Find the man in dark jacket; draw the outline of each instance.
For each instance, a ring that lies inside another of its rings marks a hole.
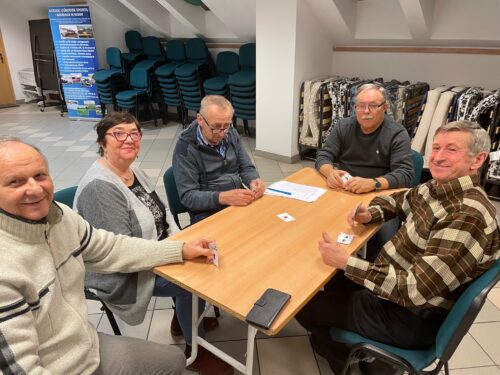
[[[189,127],[181,133],[175,148],[173,156],[173,171],[181,202],[188,210],[193,224],[219,211],[227,206],[246,206],[264,194],[265,187],[242,144],[237,131],[232,127],[233,109],[231,103],[224,97],[216,95],[208,95],[202,99],[200,111],[197,115],[197,119],[191,123]]]

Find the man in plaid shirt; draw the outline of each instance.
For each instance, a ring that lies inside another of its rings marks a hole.
[[[495,209],[481,187],[478,172],[486,159],[491,148],[488,133],[475,122],[459,121],[443,125],[436,132],[428,165],[433,179],[416,188],[373,199],[368,208],[353,209],[348,218],[350,225],[380,223],[398,216],[403,223],[396,235],[386,243],[373,263],[350,255],[326,233],[318,244],[324,263],[341,270],[303,309],[297,316],[298,321],[312,333],[311,342],[316,351],[327,358],[333,371],[340,371],[348,353],[348,348],[331,340],[327,328],[332,326],[356,332],[366,337],[395,346],[411,349],[426,348],[434,343],[438,329],[461,292],[477,277],[490,267],[499,256],[499,233]]]

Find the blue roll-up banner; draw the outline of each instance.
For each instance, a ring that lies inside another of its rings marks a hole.
[[[60,76],[61,82],[70,119],[99,120],[102,116],[97,90],[93,76],[99,67],[92,24],[91,22],[89,6],[63,6],[49,7],[48,12]]]

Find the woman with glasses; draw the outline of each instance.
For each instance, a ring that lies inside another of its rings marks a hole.
[[[80,182],[75,196],[74,209],[94,227],[104,229],[118,234],[160,241],[168,237],[169,229],[176,227],[175,223],[169,225],[171,216],[155,191],[152,183],[143,171],[132,163],[136,160],[141,147],[142,129],[135,117],[127,112],[116,112],[104,117],[96,126],[99,159],[91,166]],[[174,284],[158,276],[148,270],[133,274],[105,274],[87,273],[85,283],[87,287],[93,289],[112,311],[128,324],[135,325],[143,322],[151,296],[176,297],[176,311],[171,326],[172,335],[184,335],[187,345],[191,345],[191,294]],[[224,362],[213,356],[209,358],[199,358],[190,366],[202,373],[211,373],[220,366],[227,366]],[[213,329],[218,325],[217,318],[205,318],[204,324],[200,325],[200,335],[204,337],[204,328]],[[204,302],[200,300],[200,313],[204,308]],[[227,373],[222,369],[219,373],[223,374]]]

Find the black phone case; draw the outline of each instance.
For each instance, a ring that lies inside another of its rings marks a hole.
[[[268,329],[270,328],[275,318],[291,297],[289,294],[270,288],[268,288],[256,302],[246,317],[246,321],[252,324]]]

